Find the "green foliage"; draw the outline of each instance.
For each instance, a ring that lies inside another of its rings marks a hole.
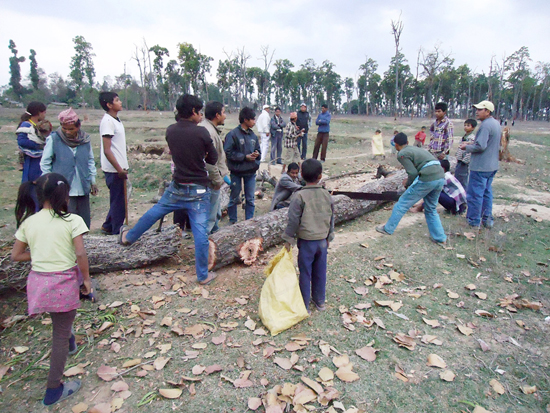
[[[36,90],[38,89],[40,79],[38,71],[38,65],[36,59],[36,53],[34,49],[31,49],[29,58],[30,62],[30,78],[33,89]]]
[[[13,55],[9,60],[10,64],[10,80],[9,84],[13,93],[17,98],[21,99],[25,92],[25,88],[21,84],[21,76],[20,63],[25,62],[25,57],[22,56],[18,57],[18,51],[15,44],[13,40],[10,40],[8,48],[9,48]]]
[[[73,40],[74,44],[75,54],[71,59],[70,67],[71,71],[69,75],[73,82],[77,93],[81,93],[86,86],[92,89],[95,75],[95,71],[93,63],[93,58],[95,55],[91,43],[87,42],[83,36],[76,36]]]

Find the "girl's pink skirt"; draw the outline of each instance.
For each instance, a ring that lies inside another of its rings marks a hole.
[[[64,271],[54,272],[38,272],[31,270],[28,276],[27,281],[28,311],[30,315],[48,312],[67,312],[75,309],[80,308],[79,291],[81,283],[81,276],[77,266]]]

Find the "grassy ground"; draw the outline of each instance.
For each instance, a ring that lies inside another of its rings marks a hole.
[[[11,368],[0,381],[2,411],[16,405],[23,412],[66,411],[81,402],[91,408],[118,398],[110,385],[121,378],[128,384],[130,393],[118,412],[167,412],[175,410],[202,412],[247,411],[248,397],[261,397],[276,385],[298,384],[303,376],[315,380],[323,366],[337,371],[332,359],[338,353],[347,354],[359,379],[349,384],[335,377],[333,385],[340,393],[338,400],[351,412],[352,407],[369,412],[471,412],[476,404],[494,412],[545,412],[550,404],[549,291],[548,268],[550,252],[549,132],[546,123],[516,124],[513,134],[512,154],[526,163],[503,165],[495,181],[496,227],[473,235],[461,218],[440,213],[450,241],[445,249],[430,243],[422,214],[408,214],[392,237],[383,236],[372,230],[391,215],[389,206],[338,227],[329,255],[326,313],[314,311],[311,317],[273,338],[245,325],[249,318],[262,328],[257,311],[265,265],[278,249],[268,250],[260,263],[251,267],[236,265],[220,270],[220,279],[203,290],[194,283],[192,243],[186,242],[179,257],[156,267],[97,276],[101,298],[98,304],[83,303],[75,324],[81,351],[69,359],[67,368],[83,363],[83,389],[72,399],[50,410],[39,407],[47,371],[51,329],[47,315],[21,321],[1,332],[0,364]],[[428,120],[400,120],[339,117],[333,120],[333,138],[325,167],[332,174],[366,167],[372,132],[380,126],[388,141],[394,127],[411,135]],[[0,130],[0,176],[3,186],[0,216],[5,240],[13,233],[12,210],[19,174],[13,164],[13,131]],[[167,173],[167,161],[140,161],[132,159],[133,180],[136,190],[132,204],[133,221],[151,205],[146,202],[156,192],[154,182]],[[124,113],[125,126],[131,144],[162,138],[163,128],[172,121],[168,114]],[[117,367],[119,373],[129,370],[122,365],[129,360],[153,361],[160,357],[172,357],[163,369],[150,371],[139,367],[108,383],[97,376],[99,366]],[[286,371],[274,363],[275,357],[290,358],[292,353],[284,347],[297,336],[306,336],[295,368]],[[21,294],[1,298],[0,319],[25,314],[26,302]],[[171,400],[160,397],[157,389],[173,388],[167,381],[179,382],[182,376],[198,378],[196,382],[186,381],[180,398]],[[440,379],[441,369],[425,365],[429,354],[438,354],[456,377],[451,383]],[[498,304],[512,293],[543,308],[536,310]],[[377,287],[370,282],[394,271],[403,274],[403,280]],[[368,363],[354,352],[370,343],[378,351],[376,360]],[[105,187],[94,206],[94,223],[103,216],[107,208]],[[412,352],[393,341],[399,332],[412,336],[416,346]],[[190,327],[198,325],[206,329],[195,336],[171,332],[175,326]],[[222,372],[193,374],[194,366],[220,365]],[[237,388],[232,382],[250,370],[251,387]],[[15,120],[15,113],[0,113],[1,126]],[[335,349],[326,357],[319,348],[324,340]],[[489,383],[495,378],[505,388],[500,396]],[[425,335],[437,336],[441,346],[422,342]],[[257,202],[259,214],[268,210],[269,199]],[[90,125],[98,123],[101,113],[88,113]],[[394,301],[394,309],[376,305],[374,301]],[[472,327],[469,337],[459,332],[456,325]],[[318,411],[328,410],[315,401],[308,404]],[[477,316],[475,310],[485,310],[492,318]],[[536,386],[534,393],[524,394],[524,386]],[[371,304],[370,309],[355,309],[357,304]],[[14,348],[21,346],[30,348],[19,355]],[[225,129],[235,126],[236,119],[230,118]],[[439,322],[434,329],[423,320]],[[491,347],[484,352],[478,339]],[[172,347],[161,355],[162,348],[169,343]],[[396,160],[387,158],[387,163],[396,167]],[[215,341],[225,333],[225,343]],[[121,306],[108,307],[118,300]],[[475,293],[487,294],[483,300]],[[99,332],[106,321],[109,327]],[[473,291],[464,287],[475,284]]]

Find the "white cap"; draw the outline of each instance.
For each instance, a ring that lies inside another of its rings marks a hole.
[[[263,109],[269,109],[270,107],[270,105],[266,105],[268,104],[264,105],[263,104]]]
[[[494,105],[492,102],[488,101],[484,100],[486,101],[481,101],[480,103],[476,104],[473,105],[474,108],[479,109],[486,109],[490,111],[490,112],[494,112]]]

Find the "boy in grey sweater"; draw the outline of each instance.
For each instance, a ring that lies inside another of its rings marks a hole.
[[[309,304],[311,299],[319,311],[325,310],[326,272],[328,247],[334,236],[334,218],[332,200],[328,191],[318,184],[322,176],[322,165],[318,160],[308,159],[302,163],[302,177],[306,182],[306,186],[295,192],[291,200],[288,213],[288,224],[282,237],[285,242],[285,247],[290,251],[292,245],[296,243],[295,237],[297,237],[298,252],[299,283],[304,303],[309,313]]]

